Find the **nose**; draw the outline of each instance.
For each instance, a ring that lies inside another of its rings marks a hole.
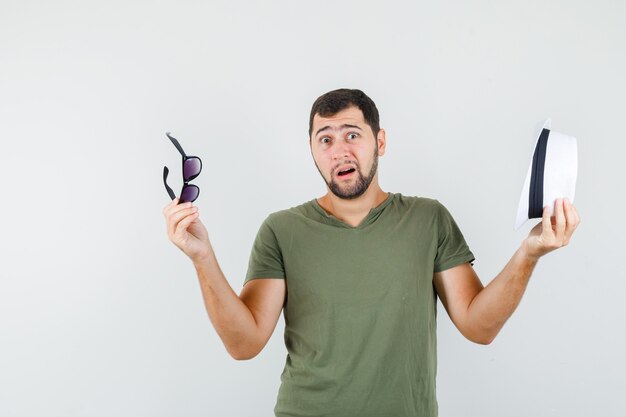
[[[344,141],[339,140],[341,141],[336,141],[333,147],[333,159],[344,159],[349,156],[349,148],[348,144]]]

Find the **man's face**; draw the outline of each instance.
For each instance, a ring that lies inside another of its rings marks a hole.
[[[378,156],[384,154],[385,141],[383,129],[376,140],[371,128],[365,121],[361,110],[357,107],[349,107],[330,117],[322,117],[318,114],[314,115],[311,137],[311,150],[316,166],[322,177],[333,194],[342,199],[353,199],[362,195],[368,188],[377,173]]]

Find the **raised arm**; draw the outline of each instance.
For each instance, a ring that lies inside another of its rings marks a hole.
[[[434,274],[434,285],[441,301],[456,327],[469,340],[482,344],[491,343],[518,305],[524,293],[533,270],[540,257],[554,250],[567,245],[574,231],[581,221],[573,205],[567,200],[558,200],[555,204],[555,216],[551,218],[547,207],[544,208],[542,222],[535,226],[504,268],[485,288],[471,266],[467,263]]]
[[[178,199],[175,199],[162,210],[166,219],[168,238],[192,260],[197,272],[206,310],[213,325],[230,355],[237,360],[251,359],[263,349],[275,328],[283,306],[286,294],[286,286],[283,279],[256,279],[248,282],[244,287],[240,296],[236,294],[226,279],[217,261],[205,227],[200,221],[197,208],[191,203],[178,204]]]

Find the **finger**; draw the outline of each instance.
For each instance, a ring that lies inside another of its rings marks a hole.
[[[177,231],[178,225],[182,220],[188,216],[198,212],[198,207],[187,207],[189,208],[184,208],[176,211],[171,214],[168,219],[168,233],[171,238]]]
[[[184,233],[192,222],[198,218],[199,214],[198,212],[195,212],[190,214],[185,217],[179,222],[178,223],[176,227],[175,234],[176,236],[180,236],[184,234]]]
[[[571,209],[574,214],[576,223],[576,225],[577,227],[580,223],[580,218],[578,212],[573,204],[571,204]]]
[[[177,204],[178,204],[179,199],[177,196],[176,198],[170,201],[163,209],[163,214],[166,215],[166,214],[169,209]]]
[[[198,206],[186,206],[184,207],[177,207],[171,210],[168,218],[168,222],[175,224],[188,215],[198,211]]]
[[[556,236],[557,241],[562,242],[565,235],[566,221],[563,208],[563,199],[557,199],[555,204]]]
[[[545,206],[543,210],[542,221],[542,234],[547,235],[545,236],[553,237],[553,232],[550,213],[549,206]]]
[[[571,222],[574,227],[578,226],[580,219],[578,213],[576,209],[569,199],[567,199],[565,209],[566,209],[566,213],[569,213],[570,218],[569,216],[567,219],[569,224],[570,220],[571,216]]]
[[[564,199],[564,213],[566,220],[566,226],[564,240],[565,238],[564,244],[568,243],[577,225],[576,216],[575,212],[571,203],[568,199]]]
[[[192,203],[190,202],[186,202],[184,203],[176,204],[172,204],[168,206],[164,212],[165,216],[168,217],[173,214],[179,211],[192,207]]]

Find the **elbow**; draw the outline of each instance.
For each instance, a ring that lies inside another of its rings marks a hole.
[[[490,345],[495,339],[504,325],[504,322],[492,322],[487,324],[472,322],[465,322],[464,325],[459,327],[459,329],[465,338],[477,344],[484,345]]]
[[[250,360],[257,356],[257,354],[253,354],[244,352],[236,352],[228,351],[228,352],[233,359],[239,361],[243,361]]]
[[[484,337],[478,337],[470,339],[468,339],[477,344],[484,345],[490,345],[493,341],[495,338],[495,336],[491,337],[492,336],[486,336],[488,337],[482,336]]]
[[[236,360],[239,361],[243,361],[250,360],[257,356],[256,354],[250,354],[252,355],[246,354],[232,354],[231,352],[231,357]]]
[[[489,332],[467,332],[463,335],[469,340],[477,344],[484,345],[489,345],[493,342],[497,335],[497,333]]]
[[[243,346],[239,346],[235,347],[228,348],[227,346],[227,351],[232,358],[238,361],[243,361],[250,360],[256,357],[260,352],[260,350],[249,347]]]

